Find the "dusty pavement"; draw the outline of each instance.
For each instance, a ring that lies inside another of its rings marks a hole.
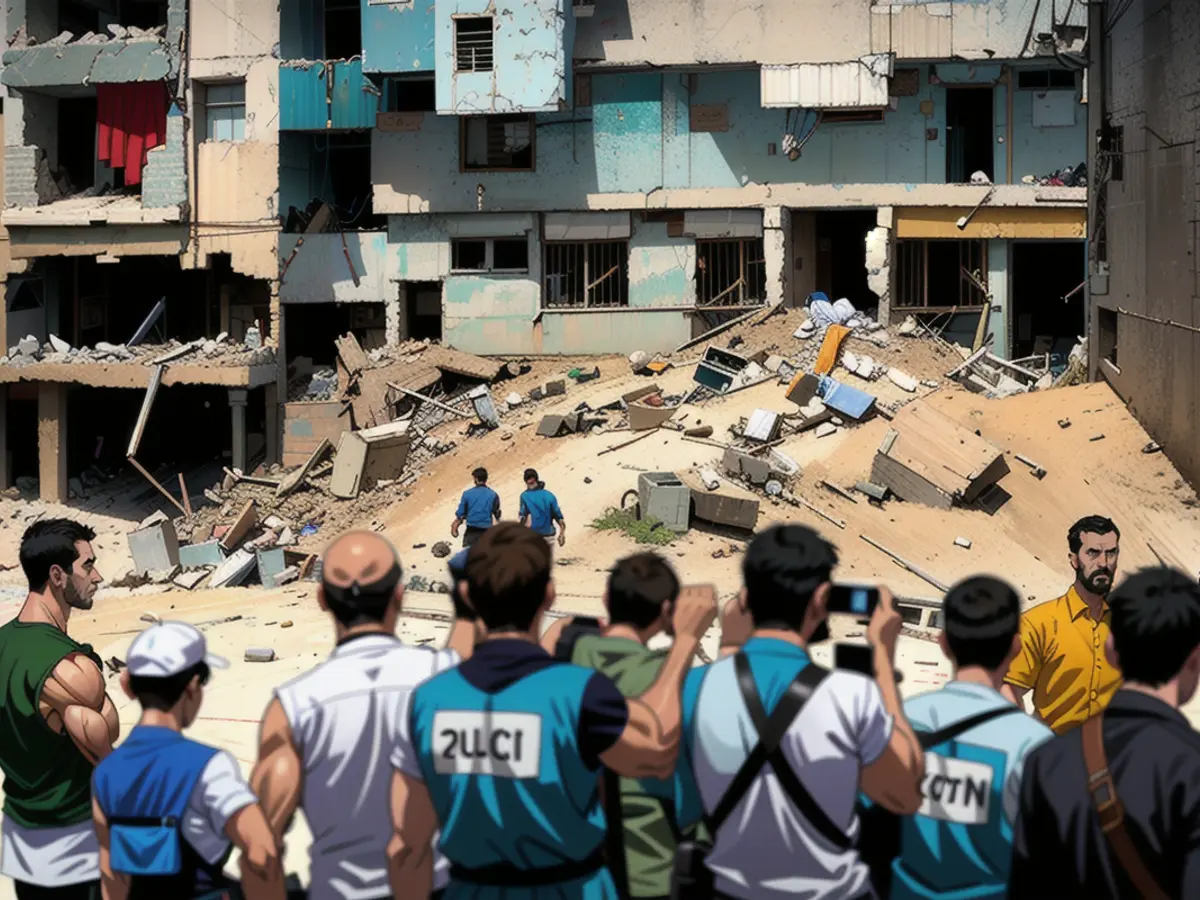
[[[790,437],[780,448],[805,467],[796,492],[847,523],[841,530],[807,511],[764,501],[758,527],[790,519],[814,526],[840,547],[842,580],[884,582],[900,595],[930,597],[937,591],[860,539],[865,534],[947,583],[984,571],[1010,578],[1032,603],[1061,594],[1071,578],[1064,539],[1068,525],[1083,514],[1110,515],[1123,530],[1121,567],[1127,572],[1161,558],[1190,572],[1200,571],[1200,513],[1195,496],[1162,453],[1142,453],[1149,439],[1106,385],[1094,384],[990,401],[947,384],[927,394],[929,403],[1008,451],[1032,458],[1048,471],[1040,481],[1015,460],[1000,484],[1012,498],[993,515],[962,509],[942,511],[889,500],[882,509],[846,500],[818,486],[822,477],[844,486],[866,476],[887,424],[879,420],[820,439],[811,433]],[[585,613],[599,612],[606,567],[635,546],[622,533],[593,531],[587,525],[635,486],[639,471],[680,471],[716,461],[721,451],[664,430],[611,454],[601,452],[631,439],[628,431],[550,439],[536,436],[534,424],[543,413],[572,410],[584,400],[595,407],[647,381],[606,365],[612,377],[570,388],[565,398],[507,418],[502,428],[478,438],[460,438],[458,448],[432,462],[405,500],[375,512],[372,524],[398,544],[408,575],[445,580],[445,563],[429,551],[435,541],[446,540],[458,495],[468,485],[471,468],[487,465],[508,517],[515,516],[523,468],[533,465],[560,499],[568,524],[568,545],[557,553],[558,610]],[[195,737],[230,748],[248,772],[256,751],[256,723],[274,687],[328,654],[332,629],[316,608],[310,583],[272,591],[251,588],[200,592],[103,590],[93,611],[72,621],[73,634],[92,642],[104,658],[123,656],[143,612],[204,624],[213,650],[234,662],[214,680]],[[738,557],[745,539],[696,529],[663,549],[686,581],[714,583],[725,598],[739,587]],[[678,412],[685,425],[714,425],[714,439],[757,407],[793,413],[780,385],[772,382]],[[905,636],[900,661],[905,695],[930,690],[949,674],[934,642]],[[446,625],[422,612],[445,615],[449,608],[444,595],[409,595],[402,636],[410,641],[443,641]],[[126,520],[96,516],[101,569],[125,554]],[[15,564],[15,540],[25,518],[18,503],[0,503],[2,562]],[[305,873],[308,832],[299,820],[289,837],[288,869]],[[20,598],[19,570],[9,570],[0,593],[0,619],[10,616]],[[682,392],[691,381],[691,367],[670,370],[655,380],[668,392]],[[270,664],[243,663],[242,655],[248,647],[271,647],[278,659]],[[884,401],[912,398],[886,382],[873,382],[870,389]],[[128,701],[116,697],[124,730],[133,725],[136,713]],[[934,377],[944,362],[932,357],[921,377]],[[318,548],[334,535],[323,531],[310,540]],[[969,551],[953,545],[958,535],[971,540]],[[12,886],[0,883],[0,900],[8,900]],[[706,653],[715,653],[716,635],[708,635]],[[1188,712],[1200,724],[1200,702]]]

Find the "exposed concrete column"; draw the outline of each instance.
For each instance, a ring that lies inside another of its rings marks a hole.
[[[386,332],[385,340],[388,346],[396,346],[406,338],[405,330],[404,311],[406,303],[406,285],[402,282],[396,282],[396,295],[385,302],[385,322]]]
[[[246,420],[247,391],[243,389],[229,389],[228,394],[231,411],[232,431],[232,468],[245,472],[247,461]]]
[[[791,297],[789,283],[788,260],[790,256],[791,232],[790,210],[780,207],[766,207],[763,211],[763,236],[767,303],[773,306],[787,302]]]
[[[40,496],[44,502],[61,503],[68,500],[67,448],[67,387],[63,384],[44,382],[39,384],[38,397],[38,440]]]
[[[8,390],[7,386],[0,386],[0,490],[7,488],[11,485],[11,472],[9,463],[10,455],[8,448],[7,410]]]
[[[280,445],[280,414],[277,385],[272,383],[264,386],[265,428],[265,461],[266,465],[278,464],[281,460]]]
[[[894,214],[893,207],[882,207],[877,210],[877,227],[868,233],[866,241],[866,265],[869,289],[879,297],[877,321],[885,325],[890,324],[891,266]]]

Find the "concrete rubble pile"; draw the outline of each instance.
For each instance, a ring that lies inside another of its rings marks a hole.
[[[174,339],[160,344],[139,344],[132,346],[100,342],[91,347],[74,347],[53,333],[43,345],[34,335],[28,335],[9,348],[6,356],[0,357],[0,365],[23,367],[38,364],[71,364],[128,363],[152,366],[167,362],[186,364],[233,366],[257,366],[275,364],[275,348],[263,345],[258,329],[251,327],[242,342],[231,341],[225,332],[212,339],[198,339],[184,344]]]

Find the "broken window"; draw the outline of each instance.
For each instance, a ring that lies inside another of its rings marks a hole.
[[[433,76],[420,76],[418,77],[393,77],[388,80],[386,99],[388,112],[436,112],[435,83]]]
[[[931,312],[958,309],[980,308],[987,300],[987,243],[982,240],[901,240],[896,242],[897,260],[896,289],[896,307],[921,308]]]
[[[207,84],[205,88],[206,140],[213,141],[242,141],[245,136],[245,81],[219,84]]]
[[[534,145],[534,119],[531,114],[476,117],[464,117],[460,119],[460,134],[462,167],[464,171],[533,171],[535,167]]]
[[[492,16],[476,16],[455,18],[455,72],[491,72],[493,68],[493,45],[494,25]]]
[[[451,244],[452,254],[452,271],[467,272],[524,273],[528,271],[528,240],[524,237],[468,239],[454,239]]]
[[[717,307],[757,305],[764,302],[766,280],[763,238],[727,240],[696,240],[696,301],[698,306]]]
[[[628,306],[628,240],[585,242],[545,242],[544,247],[544,270],[543,305],[548,308],[595,308]]]
[[[1076,86],[1076,76],[1073,71],[1059,68],[1050,69],[1035,69],[1018,71],[1018,89],[1042,91],[1049,90],[1074,90]]]
[[[821,111],[820,120],[821,124],[844,123],[878,123],[884,121],[884,109],[830,109]]]
[[[42,309],[45,303],[43,278],[39,275],[9,275],[7,282],[7,312],[24,312]]]

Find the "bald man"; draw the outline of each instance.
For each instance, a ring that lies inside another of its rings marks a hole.
[[[401,563],[393,546],[378,534],[353,531],[335,540],[326,551],[318,603],[332,618],[337,642],[331,658],[277,689],[263,719],[258,760],[250,782],[280,844],[296,810],[302,807],[312,834],[309,900],[377,900],[391,897],[384,852],[392,828],[389,807],[390,755],[399,730],[398,721],[409,694],[416,685],[470,655],[476,640],[476,624],[466,618],[470,613],[460,603],[444,650],[404,645],[395,635],[403,593]],[[449,878],[447,865],[439,860],[434,898]]]

